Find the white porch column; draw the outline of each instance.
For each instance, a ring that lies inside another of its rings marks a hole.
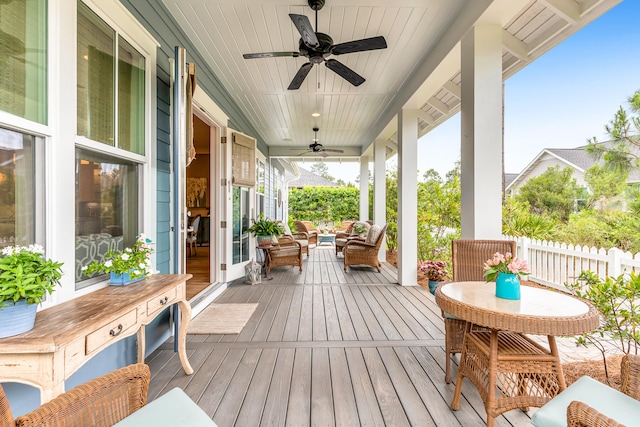
[[[376,140],[374,146],[374,206],[373,221],[381,227],[386,223],[386,147],[384,140]],[[382,244],[378,256],[379,261],[384,262],[386,261],[386,239]]]
[[[360,156],[360,209],[359,220],[364,221],[369,219],[369,156]]]
[[[398,284],[405,286],[417,285],[417,159],[418,115],[416,109],[403,109],[398,114]]]
[[[480,25],[475,27],[462,39],[461,48],[461,199],[461,235],[463,239],[496,239],[501,237],[502,216],[501,203],[503,161],[502,136],[503,87],[502,82],[502,28],[498,25]]]

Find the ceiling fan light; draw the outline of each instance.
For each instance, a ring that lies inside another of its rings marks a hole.
[[[320,113],[319,112],[315,112],[310,115],[313,117],[319,117],[320,115]]]

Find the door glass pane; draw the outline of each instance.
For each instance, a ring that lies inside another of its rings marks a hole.
[[[249,226],[249,201],[250,194],[248,188],[233,186],[233,246],[232,251],[233,264],[248,261],[249,253],[249,233],[246,231]]]
[[[110,249],[121,250],[132,245],[139,231],[138,226],[139,209],[138,200],[138,167],[135,163],[85,150],[78,149],[76,153],[76,204],[75,208],[76,228],[76,261],[75,266],[76,282],[86,281],[87,277],[83,275],[82,268],[95,260],[103,261],[105,253]],[[83,283],[78,288],[91,284],[96,280]]]
[[[115,32],[83,3],[78,1],[77,62],[77,128],[78,135],[85,136],[90,139],[114,146],[114,100],[115,74],[114,70],[115,42]]]
[[[118,42],[118,142],[119,147],[138,154],[144,155],[145,94],[145,58],[120,36]]]
[[[34,121],[47,124],[47,2],[43,0],[22,0],[20,1],[0,1],[0,110]]]
[[[38,208],[36,204],[36,170],[35,137],[0,128],[0,248],[15,245],[26,245],[36,243],[36,217]]]

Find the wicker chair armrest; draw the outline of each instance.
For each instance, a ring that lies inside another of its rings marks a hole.
[[[621,362],[621,391],[637,400],[640,400],[640,355],[633,355],[629,354],[624,356]]]
[[[295,239],[300,239],[309,240],[309,233],[305,232],[294,232],[296,233],[292,233],[292,235],[294,238]]]
[[[567,408],[567,426],[570,427],[627,427],[626,426],[604,415],[588,405],[582,402],[576,401],[572,401]]]
[[[134,364],[111,372],[80,385],[60,395],[33,411],[16,419],[16,426],[26,427],[47,426],[111,426],[146,405],[150,374],[149,367],[144,364]]]
[[[366,243],[365,241],[357,239],[349,239],[345,244],[345,249],[350,246],[360,246],[370,248],[375,248],[376,245],[372,243]]]
[[[336,232],[336,238],[348,238],[350,235],[350,233],[344,232]]]
[[[285,235],[280,237],[279,236],[277,245],[280,246],[289,246],[293,244],[294,244],[295,240],[293,237],[294,236]]]

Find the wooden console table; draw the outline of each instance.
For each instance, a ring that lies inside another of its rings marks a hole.
[[[142,281],[121,287],[110,286],[41,311],[37,313],[34,329],[19,335],[0,339],[0,382],[12,381],[29,384],[40,388],[42,404],[64,392],[64,382],[85,363],[102,350],[115,342],[137,333],[138,347],[138,362],[144,362],[145,348],[145,327],[167,307],[177,303],[180,310],[180,329],[177,337],[179,357],[185,373],[190,376],[193,372],[186,355],[186,334],[191,315],[191,308],[186,298],[186,281],[193,276],[187,275],[154,275]]]

